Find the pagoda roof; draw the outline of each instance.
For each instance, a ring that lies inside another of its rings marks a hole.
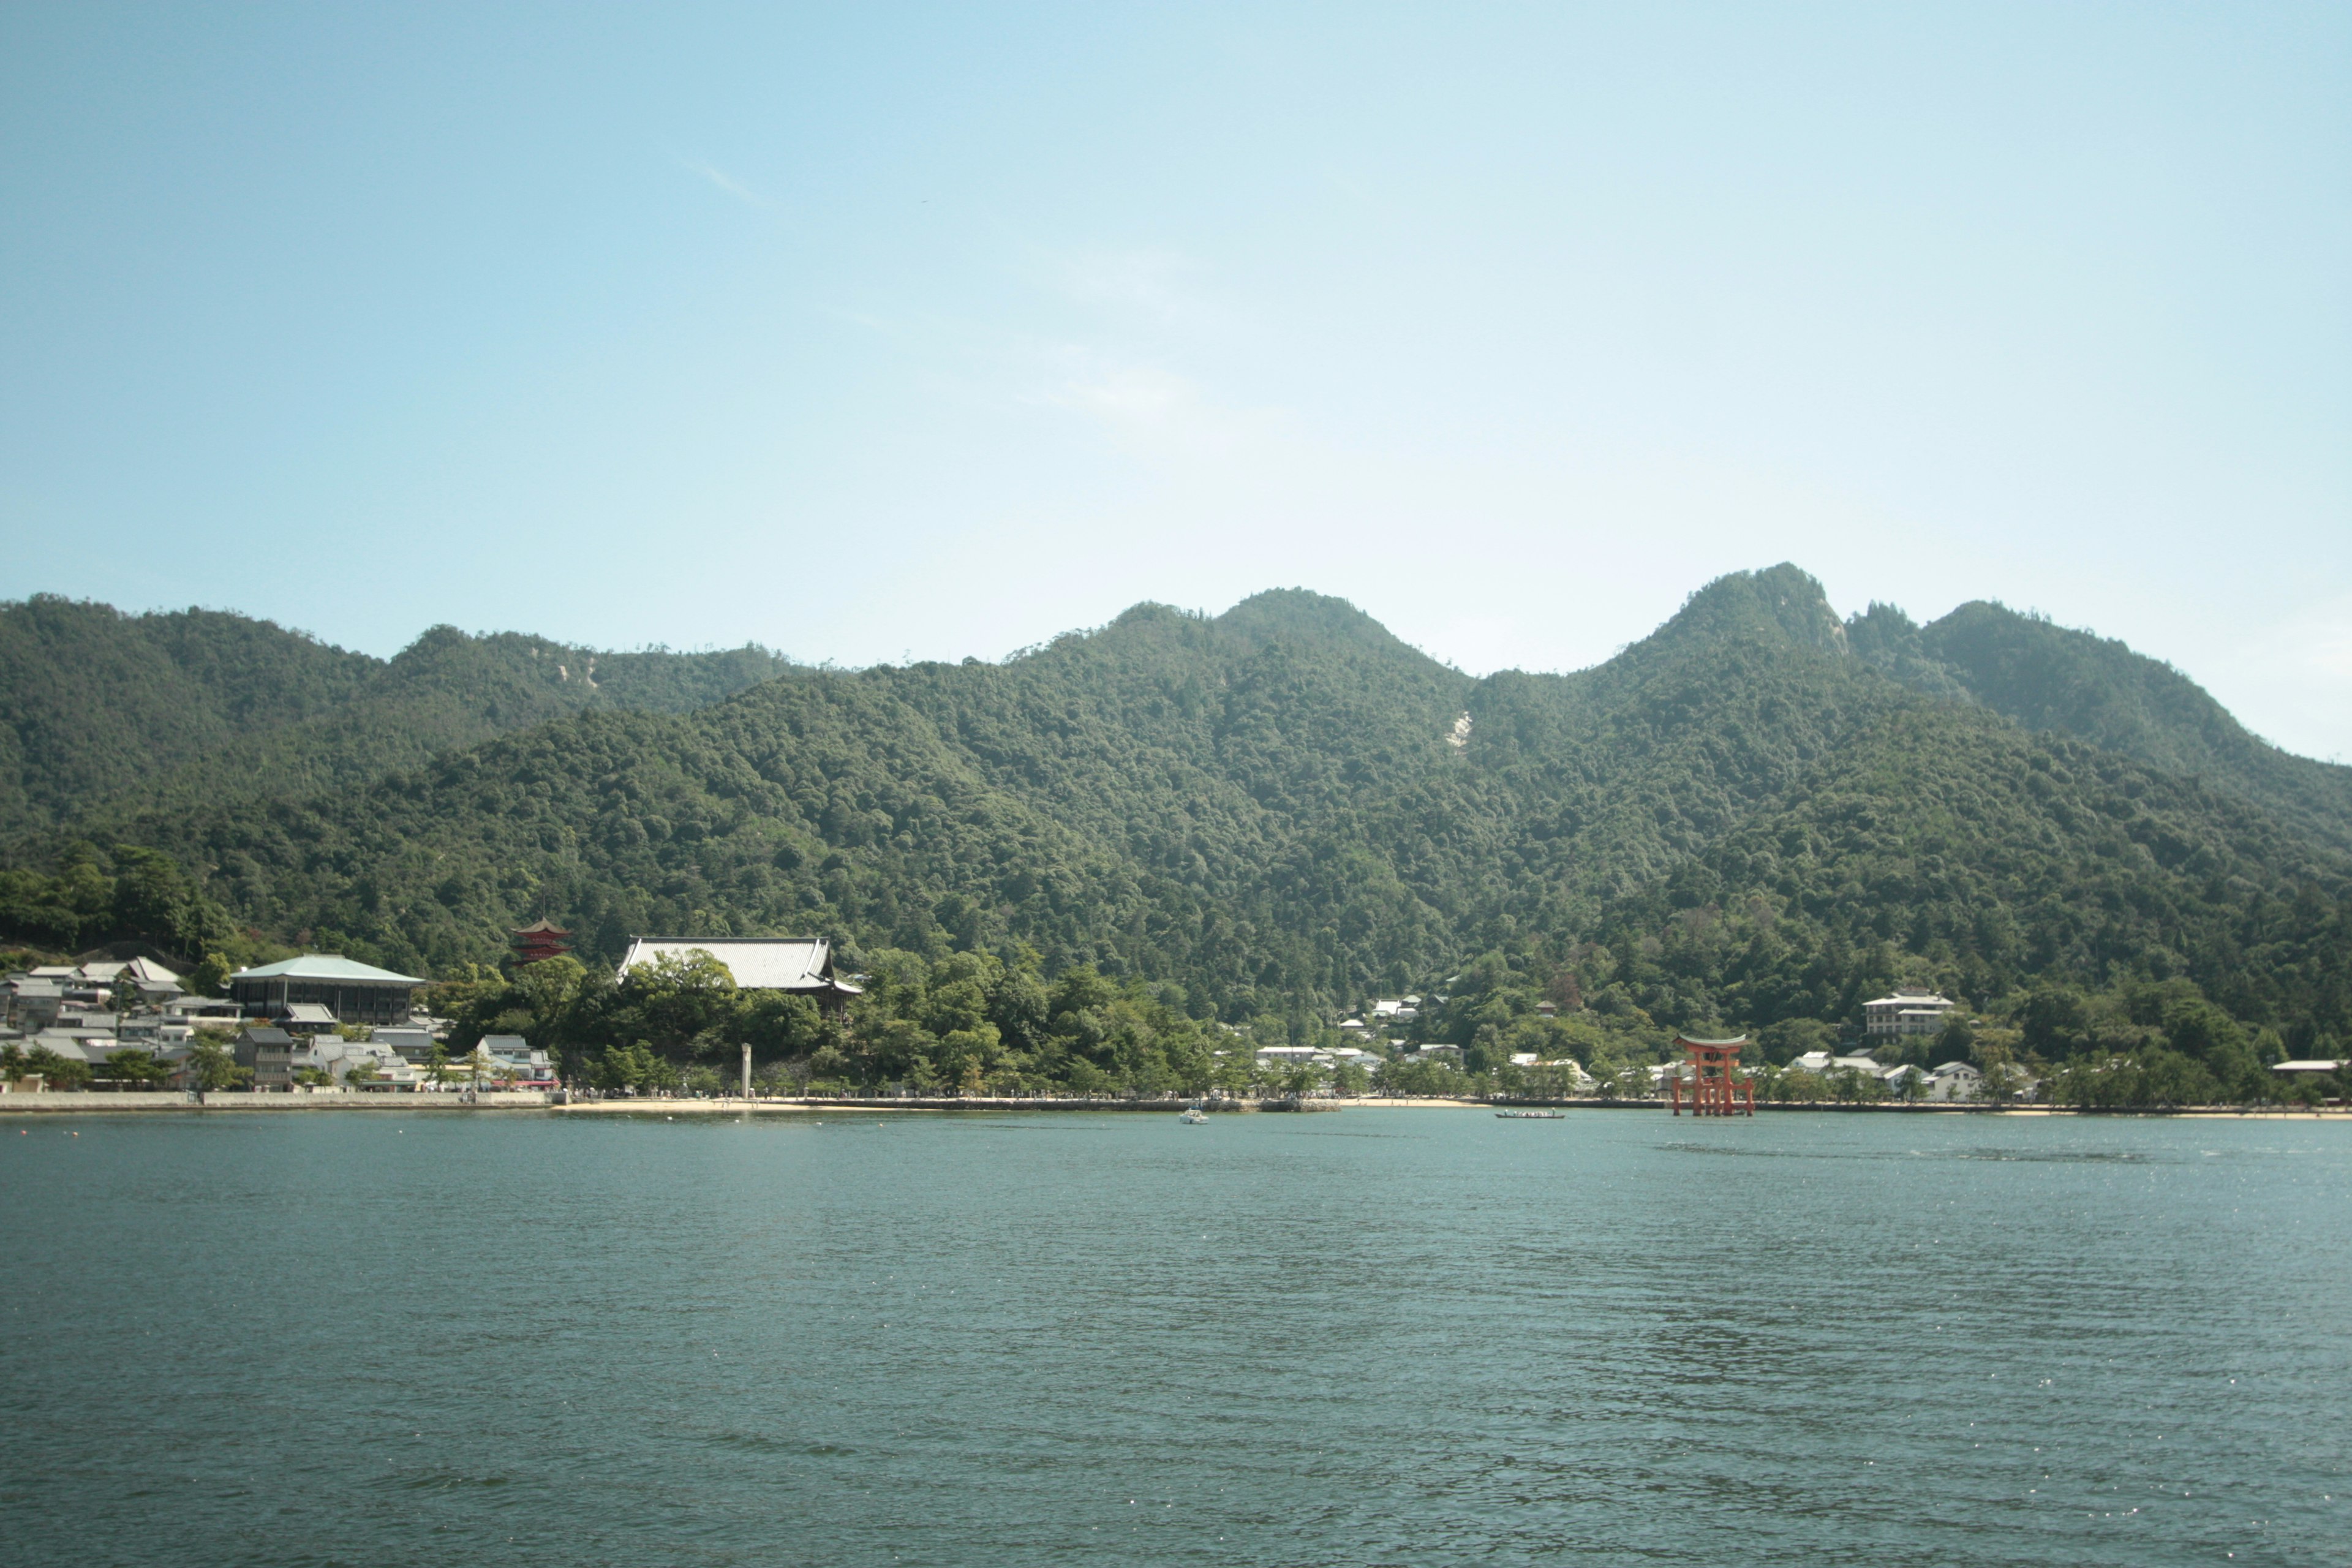
[[[557,926],[544,917],[533,922],[515,929],[513,935],[520,936],[544,934],[557,936],[568,936],[574,934],[567,929]]]

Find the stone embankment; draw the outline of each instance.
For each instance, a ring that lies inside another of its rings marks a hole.
[[[593,1114],[795,1112],[856,1114],[908,1111],[1100,1110],[1176,1113],[1202,1101],[1185,1098],[970,1097],[678,1099],[653,1097],[576,1100],[552,1107],[558,1114]],[[1257,1108],[1253,1102],[1207,1102],[1207,1109],[1220,1111]]]
[[[324,1110],[422,1111],[547,1109],[551,1096],[545,1090],[403,1093],[338,1090],[266,1092],[217,1091],[200,1097],[188,1091],[95,1091],[13,1092],[0,1096],[0,1114],[105,1113],[132,1111],[291,1111]]]

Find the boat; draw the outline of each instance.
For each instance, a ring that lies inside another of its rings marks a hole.
[[[1205,1124],[1210,1119],[1200,1107],[1188,1107],[1181,1114],[1180,1120],[1188,1124]]]
[[[1494,1112],[1498,1119],[1523,1119],[1553,1120],[1564,1119],[1565,1113],[1559,1110],[1534,1109],[1530,1110],[1506,1110]]]

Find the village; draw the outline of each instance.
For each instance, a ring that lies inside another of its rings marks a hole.
[[[331,953],[310,953],[228,973],[220,996],[203,995],[182,975],[149,955],[35,966],[0,977],[0,1093],[302,1094],[532,1094],[542,1100],[604,1099],[611,1087],[565,1081],[560,1042],[464,1030],[415,1006],[426,981]],[[1415,1026],[1448,998],[1409,994],[1375,998],[1318,1032],[1318,1043],[1259,1040],[1223,1024],[1215,1098],[1307,1106],[1356,1100],[1442,1100],[1559,1104],[1683,1104],[1707,1088],[1701,1058],[1720,1063],[1718,1089],[1744,1104],[2018,1105],[2036,1102],[2041,1084],[2024,1073],[1957,1058],[1927,1061],[1921,1051],[1964,1015],[1954,1001],[1928,988],[1901,987],[1863,1005],[1864,1024],[1838,1044],[1773,1061],[1748,1037],[1675,1038],[1664,1061],[1581,1060],[1563,1050],[1469,1053]],[[635,938],[619,974],[699,956],[718,959],[740,990],[803,997],[837,1020],[862,992],[859,976],[836,973],[831,942],[819,939]],[[751,1047],[743,1046],[740,1068],[689,1084],[620,1089],[620,1097],[753,1095]],[[564,953],[570,933],[543,919],[511,933],[516,969]],[[2280,1083],[2326,1079],[2341,1063],[2287,1059],[2271,1068]],[[901,1083],[864,1092],[880,1098],[942,1098]],[[1558,1018],[1558,1003],[1535,1003],[1537,1020]]]
[[[225,998],[188,991],[185,978],[149,957],[35,967],[0,979],[5,1012],[0,1033],[0,1088],[17,1093],[75,1089],[293,1092],[333,1089],[399,1092],[466,1092],[489,1089],[551,1089],[559,1086],[549,1052],[514,1036],[487,1036],[454,1059],[446,1050],[447,1022],[412,1010],[412,997],[426,982],[331,954],[311,954],[231,973]]]
[[[489,1033],[451,1051],[451,1023],[415,1008],[415,996],[428,982],[330,953],[310,953],[229,973],[223,996],[202,995],[165,964],[147,956],[36,966],[0,978],[0,1091],[360,1092],[478,1095],[484,1090],[564,1090],[553,1043]],[[1466,1096],[1463,1047],[1418,1037],[1425,998],[1412,994],[1381,998],[1337,1021],[1331,1044],[1250,1044],[1232,1030],[1220,1058],[1247,1052],[1255,1092],[1318,1102],[1369,1095]],[[1928,1066],[1901,1059],[1903,1044],[1940,1030],[1955,1005],[1929,990],[1902,989],[1867,1004],[1864,1039],[1844,1051],[1811,1050],[1784,1063],[1738,1068],[1748,1093],[1778,1100],[1979,1103],[1988,1096],[1984,1072],[1961,1059]],[[701,952],[718,956],[743,988],[806,995],[835,1013],[860,992],[855,978],[835,973],[829,942],[804,939],[641,938],[633,942],[620,971]],[[1671,1101],[1687,1087],[1693,1069],[1683,1060],[1654,1062],[1598,1077],[1574,1056],[1514,1051],[1479,1088],[1483,1098],[1528,1100]],[[568,933],[542,920],[514,933],[515,963],[527,965],[562,952]],[[1995,1089],[2001,1100],[2030,1100],[2034,1085],[2018,1080]]]

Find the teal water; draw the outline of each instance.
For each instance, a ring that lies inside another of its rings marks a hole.
[[[1776,1114],[1712,1125],[1630,1110],[1507,1122],[1476,1111],[1366,1110],[1325,1116],[993,1116],[661,1121],[384,1113],[0,1120],[0,1560],[11,1563],[999,1564],[1003,1563],[2340,1563],[2352,1561],[2352,1123]]]

